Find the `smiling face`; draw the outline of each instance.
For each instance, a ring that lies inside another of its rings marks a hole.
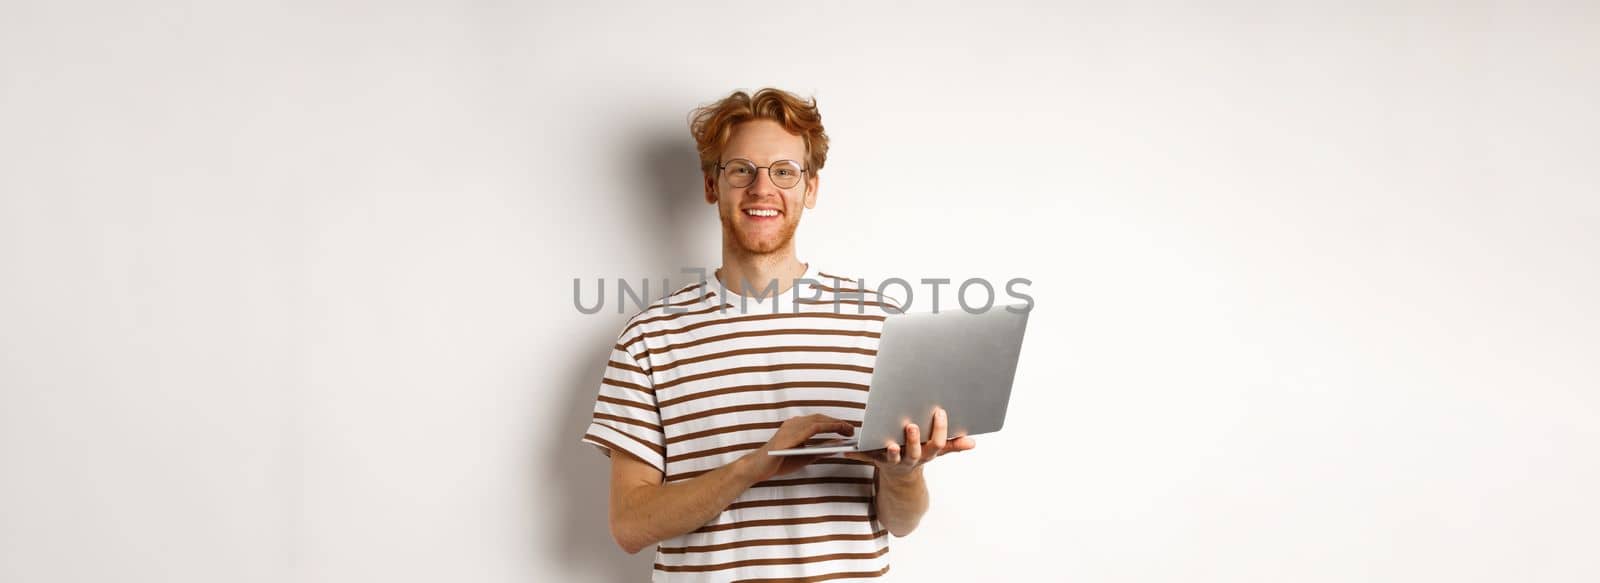
[[[745,187],[732,187],[728,171],[716,172],[705,177],[706,201],[717,206],[723,232],[724,247],[750,255],[765,255],[792,253],[793,238],[804,208],[814,208],[818,182],[811,169],[807,168],[802,180],[790,188],[780,188],[773,183],[767,169],[756,170],[754,180]],[[765,167],[781,160],[792,160],[805,167],[806,146],[801,136],[789,133],[776,121],[761,119],[744,122],[734,127],[718,163],[724,164],[735,159],[749,160],[756,166]]]

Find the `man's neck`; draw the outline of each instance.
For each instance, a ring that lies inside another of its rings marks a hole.
[[[724,249],[722,265],[716,275],[727,289],[737,294],[747,296],[769,290],[772,282],[777,280],[777,293],[782,294],[788,292],[796,279],[800,277],[806,272],[808,265],[800,262],[797,258],[792,245],[783,251],[769,254],[753,255]]]

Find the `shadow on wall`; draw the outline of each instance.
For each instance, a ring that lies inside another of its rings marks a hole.
[[[598,449],[579,440],[589,424],[606,360],[626,318],[638,311],[632,304],[617,315],[614,281],[608,283],[606,309],[587,319],[582,332],[570,340],[581,344],[581,358],[546,378],[559,384],[531,389],[563,398],[561,422],[551,425],[547,443],[553,444],[536,465],[539,480],[553,480],[562,507],[541,512],[556,521],[545,525],[547,540],[555,541],[550,553],[563,559],[568,577],[583,577],[579,580],[618,582],[649,580],[654,558],[654,546],[629,556],[614,543],[608,527],[610,461]],[[651,293],[659,299],[661,276],[673,277],[673,289],[697,278],[678,274],[679,267],[713,265],[721,258],[694,251],[708,238],[719,240],[713,210],[703,202],[697,155],[687,130],[641,132],[638,149],[618,157],[637,162],[627,167],[640,169],[630,182],[641,197],[630,216],[637,222],[637,240],[611,246],[645,253],[650,264],[661,266],[656,274],[614,274],[635,282],[652,275]],[[573,309],[569,304],[551,309]]]

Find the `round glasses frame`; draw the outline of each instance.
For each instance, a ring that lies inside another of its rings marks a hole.
[[[766,170],[769,180],[776,186],[783,189],[787,189],[798,185],[803,175],[809,173],[807,169],[798,162],[793,160],[778,160],[767,166],[755,166],[753,162],[740,158],[736,158],[716,166],[720,175],[731,163],[740,162],[750,165],[757,171]],[[785,184],[776,176],[772,174],[772,168],[785,163],[794,165],[800,174],[793,177],[791,182]],[[729,177],[729,184],[736,188],[746,187],[754,182],[757,174],[753,173],[741,184],[737,178]]]

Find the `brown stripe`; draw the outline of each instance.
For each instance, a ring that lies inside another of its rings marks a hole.
[[[725,453],[760,448],[766,441],[735,444],[675,455],[668,458],[667,462],[674,462]],[[831,442],[838,438],[809,438],[802,446],[811,446]]]
[[[811,303],[824,304],[836,302],[842,303],[852,303],[862,305],[870,305],[882,308],[892,308],[895,313],[903,313],[904,309],[894,297],[873,290],[849,288],[835,288],[813,283],[812,288],[835,292],[835,297],[829,301],[820,299],[804,301],[797,301],[797,303]],[[866,293],[876,296],[885,302],[871,302],[863,304],[860,300],[848,299],[840,299],[838,296],[844,294],[857,294],[864,300]]]
[[[708,291],[703,295],[690,299],[668,304],[666,301],[658,302],[647,307],[644,312],[670,305],[674,307],[696,303],[714,295],[714,291]],[[681,289],[668,296],[667,300],[693,291],[704,286],[706,282],[702,282]]]
[[[822,523],[829,522],[869,522],[874,518],[870,515],[826,515],[822,516],[752,520],[703,526],[693,532],[697,533],[721,531],[763,526],[773,526]]]
[[[650,395],[654,395],[654,390],[648,387],[626,381],[606,377],[602,379],[602,384],[614,386],[621,388],[625,388],[641,392]]]
[[[857,305],[869,307],[890,308],[899,309],[899,305],[877,301],[868,301],[841,299],[836,298],[832,300],[801,300],[796,303],[820,305]]]
[[[847,277],[837,276],[825,273],[819,271],[817,275],[824,277],[834,280],[843,281],[854,283],[856,280]]]
[[[614,351],[618,351],[628,355],[634,359],[635,363],[640,363],[640,356],[635,356],[631,354],[626,347],[625,347],[620,343],[618,343],[613,346]]]
[[[747,322],[777,319],[812,318],[821,318],[855,320],[867,320],[882,321],[886,316],[869,314],[865,315],[844,314],[827,312],[800,312],[794,313],[760,314],[708,320],[676,328],[643,333],[628,341],[623,343],[624,348],[647,338],[661,337],[670,334],[680,334],[709,326],[728,325]]]
[[[637,419],[602,413],[594,413],[593,417],[597,419],[601,419],[613,421],[649,428],[659,432],[663,431],[661,426]]]
[[[665,442],[670,444],[682,441],[700,438],[718,434],[749,430],[775,428],[780,427],[783,421],[770,421],[772,422],[749,423],[722,427],[686,434],[668,437]]]
[[[838,346],[780,346],[750,348],[727,351],[688,358],[679,359],[656,368],[657,372],[669,370],[678,366],[737,356],[794,352],[803,353],[848,353],[875,356],[876,350],[865,348]]]
[[[665,440],[668,444],[720,434],[740,431],[775,428],[780,427],[783,421],[773,421],[769,422],[750,423],[714,428],[697,432],[670,437]],[[846,421],[858,429],[863,425],[861,421]]]
[[[681,473],[667,479],[668,481],[687,480],[714,470],[715,468]]]
[[[723,369],[679,377],[672,380],[660,383],[657,388],[663,390],[685,383],[717,377],[756,372],[771,372],[787,370],[841,370],[865,373],[869,374],[873,372],[872,367],[857,365],[829,363],[782,363],[776,364],[748,366]]]
[[[692,565],[670,566],[657,563],[655,569],[670,572],[703,572],[754,566],[801,564],[836,560],[865,559],[875,558],[884,555],[888,550],[887,546],[873,552],[867,553],[837,553],[805,557],[753,559],[706,565]]]
[[[743,579],[733,581],[732,583],[815,583],[844,578],[874,578],[882,576],[889,571],[890,566],[886,565],[881,569],[877,571],[842,572],[799,578],[777,578]]]
[[[604,445],[610,450],[623,453],[622,454],[638,458],[646,463],[650,463],[634,453],[605,439],[586,433],[585,437],[591,440]],[[649,464],[654,468],[656,464]]]
[[[740,541],[711,545],[676,547],[657,546],[657,551],[666,554],[679,554],[691,552],[701,553],[756,546],[789,546],[820,542],[843,540],[874,540],[887,534],[886,530],[880,530],[873,533],[824,535],[792,538],[759,539]]]
[[[841,292],[850,293],[871,294],[883,297],[883,294],[873,290],[848,288],[835,288],[820,284],[813,284],[809,287],[837,293]]]
[[[655,407],[649,404],[630,401],[602,395],[596,397],[598,401],[611,403],[643,410],[659,414]]]
[[[865,403],[851,401],[829,400],[791,400],[778,402],[750,404],[718,408],[681,415],[668,420],[664,418],[662,422],[663,427],[702,418],[729,413],[748,411],[779,409],[791,407],[838,407],[858,409],[865,409]]]
[[[871,462],[864,462],[842,458],[825,458],[811,463],[814,465],[818,464],[833,465],[851,465],[872,467]],[[714,470],[715,468],[706,469],[672,474],[666,479],[669,481],[674,481],[690,479]]]
[[[735,503],[728,506],[725,510],[732,510],[755,507],[786,506],[838,502],[850,502],[869,503],[873,498],[869,496],[815,496],[817,497],[759,500],[755,500]]]
[[[731,445],[671,456],[667,458],[667,462],[679,462],[713,455],[759,448],[764,442],[762,443],[748,443]]]
[[[587,432],[586,431],[585,438],[599,443],[613,450],[626,451],[626,449],[613,443],[610,441]]]
[[[864,391],[869,390],[869,385],[839,381],[794,381],[790,382],[751,385],[743,385],[708,391],[697,392],[659,402],[657,408],[664,408],[690,401],[705,398],[735,393],[793,388],[837,388]]]
[[[665,455],[665,448],[662,446],[648,442],[643,439],[623,431],[618,430],[617,433],[633,440],[643,446],[655,452],[659,455]]]
[[[608,361],[608,367],[612,368],[616,368],[641,374],[647,374],[644,369],[634,364],[631,364],[614,361]]]
[[[878,338],[882,335],[878,332],[850,330],[815,329],[777,329],[773,330],[760,330],[732,333],[708,337],[654,349],[646,348],[644,355],[654,355],[714,342],[741,338],[784,335],[824,335]],[[621,345],[617,345],[618,350],[622,349]]]
[[[713,306],[698,310],[694,310],[674,313],[641,320],[637,320],[627,326],[620,335],[625,336],[633,329],[638,326],[645,324],[676,319],[685,316],[700,315],[721,310],[731,309],[733,306],[728,304],[724,304],[719,306]]]
[[[750,488],[765,487],[778,487],[802,485],[829,484],[854,484],[869,485],[873,483],[873,478],[858,478],[850,477],[831,476],[825,477],[771,480],[756,483]]]

